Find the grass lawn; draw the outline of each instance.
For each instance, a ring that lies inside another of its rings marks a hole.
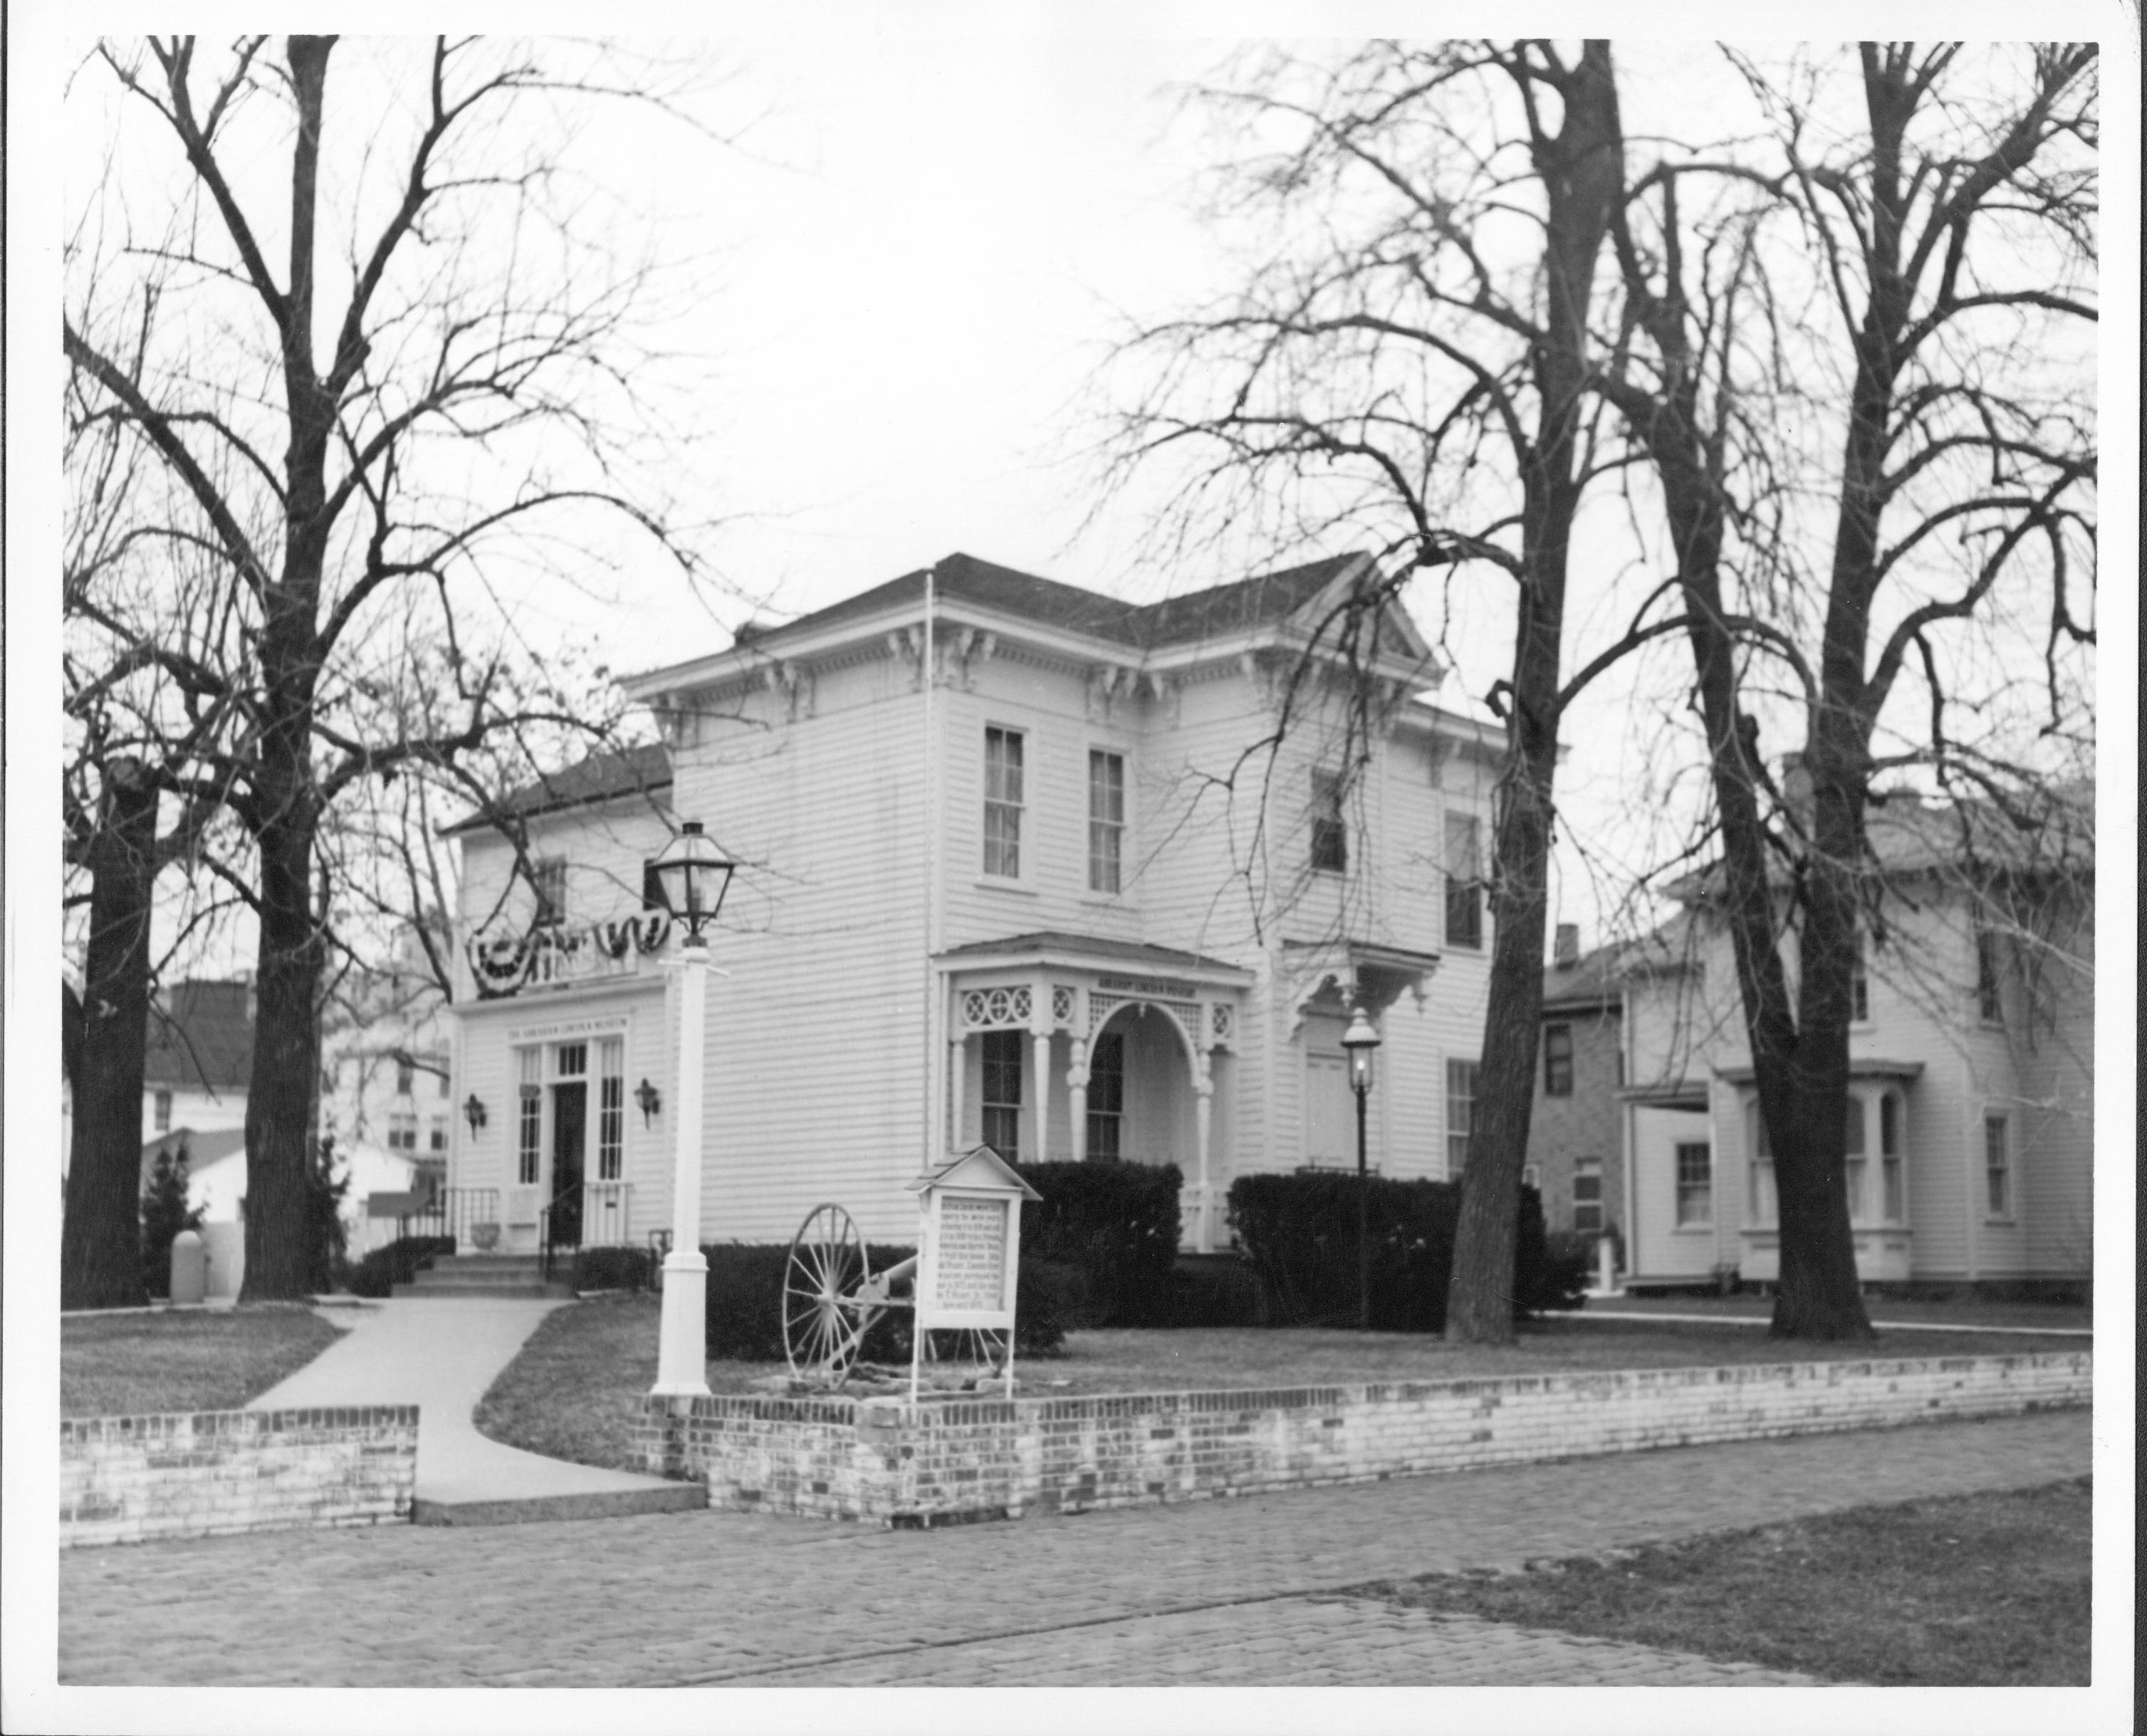
[[[2082,1347],[2083,1341],[1960,1333],[1903,1333],[1869,1345],[1779,1346],[1749,1326],[1579,1323],[1555,1319],[1524,1327],[1515,1346],[1495,1348],[1451,1346],[1427,1336],[1308,1329],[1196,1328],[1175,1331],[1095,1331],[1069,1333],[1063,1355],[1018,1361],[1016,1373],[1027,1396],[1281,1387],[1797,1360],[2000,1353]],[[630,1419],[655,1378],[659,1308],[653,1296],[597,1298],[552,1313],[485,1396],[475,1416],[480,1431],[511,1445],[578,1462],[629,1469]],[[710,1361],[705,1378],[716,1393],[746,1391],[783,1365]]]
[[[2084,1478],[2047,1487],[1869,1508],[1740,1532],[1720,1533],[1594,1558],[1539,1563],[1518,1574],[1444,1575],[1361,1587],[1354,1593],[1426,1610],[1669,1648],[1842,1681],[1884,1686],[2085,1685],[2089,1682],[2091,1483]]]
[[[266,1307],[208,1313],[180,1312],[83,1316],[62,1321],[61,1411],[63,1417],[138,1415],[238,1408],[310,1362],[340,1335],[335,1327],[303,1307]]]

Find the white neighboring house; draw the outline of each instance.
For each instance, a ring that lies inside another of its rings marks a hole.
[[[957,555],[778,628],[745,630],[729,649],[633,679],[628,693],[656,712],[667,745],[580,763],[507,805],[526,836],[520,854],[495,826],[463,826],[456,1076],[473,1114],[453,1125],[449,1185],[458,1233],[497,1221],[503,1250],[567,1239],[638,1243],[669,1224],[676,1077],[673,925],[649,895],[647,869],[683,819],[696,819],[742,866],[714,933],[703,1076],[702,1238],[787,1241],[812,1206],[838,1202],[871,1238],[914,1234],[913,1176],[981,1140],[1013,1158],[1176,1163],[1189,1248],[1224,1243],[1224,1195],[1238,1174],[1354,1163],[1354,1112],[1339,1041],[1353,999],[1379,1020],[1384,1042],[1370,1103],[1369,1159],[1386,1175],[1443,1178],[1457,1169],[1473,1101],[1491,940],[1479,883],[1503,733],[1429,703],[1442,673],[1410,623],[1396,615],[1345,651],[1338,632],[1370,592],[1370,561],[1349,556],[1142,606]]]
[[[321,1129],[349,1178],[344,1208],[348,1251],[353,1258],[394,1239],[408,1219],[445,1183],[454,1106],[451,1036],[437,993],[423,993],[414,972],[390,970],[346,990],[333,1015],[324,1020],[322,1048]]]
[[[2079,1289],[2093,1277],[2093,794],[2057,803],[2048,825],[2024,833],[1985,807],[1891,797],[1869,812],[1876,921],[1861,942],[1851,1033],[1847,1179],[1859,1274],[1869,1283],[2047,1291]],[[1761,1126],[1729,938],[1706,876],[1685,883],[1686,912],[1656,936],[1628,948],[1622,973],[1624,1208],[1629,1286],[1691,1284],[1726,1270],[1764,1284],[1779,1274],[1779,1243],[1772,1164]]]

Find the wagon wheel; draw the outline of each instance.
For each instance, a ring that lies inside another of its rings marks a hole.
[[[793,1374],[840,1386],[855,1362],[873,1313],[859,1297],[869,1275],[864,1244],[849,1215],[838,1205],[823,1204],[808,1214],[791,1245],[785,1268],[783,1306],[783,1338],[787,1359]]]
[[[924,1345],[924,1360],[947,1372],[964,1371],[973,1374],[973,1383],[980,1386],[990,1381],[1003,1381],[1011,1361],[1013,1336],[1009,1329],[938,1328],[927,1333]]]

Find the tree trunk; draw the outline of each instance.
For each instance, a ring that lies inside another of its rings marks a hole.
[[[1524,457],[1523,580],[1519,589],[1508,760],[1500,786],[1493,900],[1494,947],[1486,1017],[1447,1305],[1445,1337],[1454,1343],[1495,1343],[1512,1341],[1520,1181],[1526,1160],[1540,1025],[1564,601],[1571,529],[1582,492],[1576,476],[1580,409],[1589,374],[1587,320],[1596,264],[1623,187],[1622,137],[1609,44],[1591,40],[1561,90],[1565,108],[1559,135],[1534,141],[1534,159],[1547,193],[1545,338],[1534,359],[1541,418],[1534,448]]]
[[[106,768],[103,812],[88,849],[92,898],[79,1039],[73,1080],[73,1130],[65,1195],[61,1271],[61,1306],[66,1309],[136,1307],[146,1303],[141,1273],[139,1200],[147,1024],[149,1013],[150,939],[158,795],[138,761],[122,758]]]

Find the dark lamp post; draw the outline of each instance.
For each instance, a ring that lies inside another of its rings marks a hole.
[[[715,921],[737,863],[725,858],[713,841],[706,836],[701,821],[684,821],[681,832],[653,863],[668,911],[688,926],[687,945],[703,947],[703,930]]]
[[[1371,1319],[1368,1220],[1369,1175],[1367,1160],[1367,1105],[1374,1074],[1374,1053],[1382,1041],[1360,1004],[1353,1008],[1352,1019],[1341,1040],[1348,1058],[1350,1083],[1356,1102],[1358,1191],[1358,1251],[1360,1330],[1369,1331]]]

